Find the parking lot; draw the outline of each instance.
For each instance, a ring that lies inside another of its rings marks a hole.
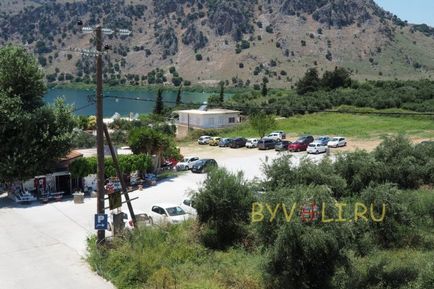
[[[86,198],[84,204],[74,204],[71,199],[47,204],[42,204],[35,202],[29,205],[21,204],[16,204],[3,195],[0,199],[0,225],[2,229],[0,236],[0,272],[1,288],[14,289],[30,288],[35,289],[43,289],[94,288],[98,289],[113,288],[113,286],[99,277],[91,271],[83,258],[86,256],[86,238],[94,233],[94,215],[96,208],[96,199]],[[180,204],[190,191],[196,189],[205,178],[206,174],[194,174],[190,172],[186,172],[176,177],[159,182],[156,186],[131,193],[130,197],[140,197],[133,204],[136,212],[148,212],[153,204],[162,202]],[[205,149],[197,154],[201,157],[213,156],[221,167],[225,167],[231,171],[243,171],[248,179],[261,176],[261,163],[267,159],[271,160],[278,156],[278,152],[241,149],[222,149],[220,154],[211,153],[215,148],[207,146],[208,154]],[[293,159],[296,164],[305,153],[295,153]],[[308,156],[313,159],[321,159],[322,155]],[[128,212],[125,205],[123,211]],[[247,153],[239,153],[243,150]]]

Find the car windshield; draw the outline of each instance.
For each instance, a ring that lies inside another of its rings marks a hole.
[[[339,139],[338,138],[334,138],[330,141],[339,141]]]
[[[202,165],[204,162],[204,160],[199,160],[194,163],[197,165]]]
[[[309,147],[315,147],[317,145],[315,144],[309,144]]]
[[[166,210],[170,217],[171,216],[175,216],[184,215],[186,214],[184,210],[182,208],[178,207],[169,207],[171,208],[166,208]]]

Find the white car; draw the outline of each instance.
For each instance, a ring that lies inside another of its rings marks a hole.
[[[152,225],[152,220],[148,214],[141,212],[135,211],[135,215],[138,228],[139,227]],[[127,213],[123,212],[121,212],[124,224],[124,229],[128,230],[132,230],[134,227],[133,221],[132,220]],[[107,229],[108,231],[112,231],[113,227],[113,214],[110,214]]]
[[[201,136],[198,140],[198,144],[208,144],[209,142],[212,138],[211,136]]]
[[[172,204],[157,204],[153,206],[149,215],[151,219],[151,223],[156,224],[178,224],[187,220],[192,217],[184,211],[180,206]]]
[[[334,147],[332,148],[342,147],[347,145],[347,142],[345,138],[343,137],[333,137],[328,143],[328,147]]]
[[[307,153],[310,154],[316,154],[323,153],[327,152],[328,149],[327,146],[321,143],[317,142],[312,142],[314,143],[310,143],[307,148]]]
[[[177,163],[175,168],[176,168],[177,171],[186,170],[190,170],[192,167],[195,161],[199,160],[199,157],[184,157],[184,159],[180,162]]]
[[[280,139],[283,140],[281,139],[286,139],[286,133],[283,131],[274,131],[270,134],[272,134],[276,133],[280,135]]]
[[[257,148],[257,146],[259,139],[255,138],[249,138],[248,140],[247,138],[246,147],[249,148]]]
[[[193,207],[194,205],[191,199],[184,199],[182,203],[180,206],[185,212],[189,214],[193,217],[197,216],[197,212],[195,208]]]
[[[272,132],[274,133],[270,133],[266,138],[276,140],[274,141],[278,141],[282,140],[283,137],[281,133],[277,132]]]

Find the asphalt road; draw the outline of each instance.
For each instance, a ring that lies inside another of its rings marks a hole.
[[[115,287],[91,271],[85,260],[86,254],[86,238],[95,233],[93,227],[96,199],[86,198],[84,204],[74,204],[71,199],[47,204],[18,205],[4,197],[0,197],[0,289],[109,289]],[[179,204],[193,190],[197,189],[206,176],[186,172],[178,177],[160,182],[155,186],[131,193],[130,197],[140,197],[132,203],[137,212],[149,212],[152,205],[161,202]],[[239,153],[233,151],[215,156],[218,163],[231,171],[237,171],[242,170],[248,179],[261,176],[261,164],[266,158],[270,161],[278,155],[273,151],[255,151]],[[295,165],[305,153],[294,154],[293,161]],[[323,156],[308,156],[314,159],[319,159]],[[122,209],[127,212],[126,206]]]

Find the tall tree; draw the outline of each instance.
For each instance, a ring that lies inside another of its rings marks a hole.
[[[157,96],[155,105],[154,110],[154,114],[161,114],[163,113],[164,105],[162,96],[162,92],[163,92],[162,88],[159,88],[157,92]]]
[[[297,89],[297,92],[299,95],[303,95],[309,92],[313,92],[318,90],[320,87],[320,79],[318,75],[318,72],[316,68],[311,68],[309,69],[308,69],[303,78],[298,81],[296,85]]]
[[[332,90],[341,87],[347,87],[351,85],[351,77],[350,79],[351,74],[349,71],[344,68],[340,67],[335,67],[334,71],[326,71],[323,76],[321,81],[321,85],[324,89],[328,90]]]
[[[20,99],[21,103],[20,107],[25,111],[32,111],[40,107],[44,104],[42,99],[46,91],[43,72],[38,65],[36,59],[23,48],[10,45],[8,45],[0,49],[0,91],[2,91],[6,97],[17,97]]]
[[[62,100],[57,100],[54,105],[43,105],[42,98],[45,88],[44,79],[35,59],[22,48],[9,45],[0,49],[0,99],[0,155],[4,157],[0,163],[0,182],[11,182],[28,178],[45,173],[50,170],[58,159],[65,156],[71,148],[72,132],[76,123],[69,106],[65,105]]]
[[[182,85],[180,85],[178,89],[176,100],[176,106],[179,106],[181,104],[182,90]]]
[[[268,94],[268,90],[267,86],[268,80],[265,76],[263,79],[261,92],[262,96],[267,96]]]
[[[249,122],[252,127],[258,134],[260,138],[264,137],[267,133],[268,131],[272,129],[276,126],[276,122],[274,116],[272,115],[268,115],[263,113],[259,113],[251,116]]]
[[[220,90],[219,99],[220,103],[223,103],[224,101],[224,82],[222,81],[220,81]]]
[[[139,127],[141,128],[136,128],[130,131],[129,138],[128,137],[129,144],[134,154],[143,154],[156,155],[158,160],[156,169],[159,169],[163,155],[169,157],[173,156],[169,155],[176,151],[176,146],[173,141],[171,137],[163,133],[151,128],[147,127]]]

